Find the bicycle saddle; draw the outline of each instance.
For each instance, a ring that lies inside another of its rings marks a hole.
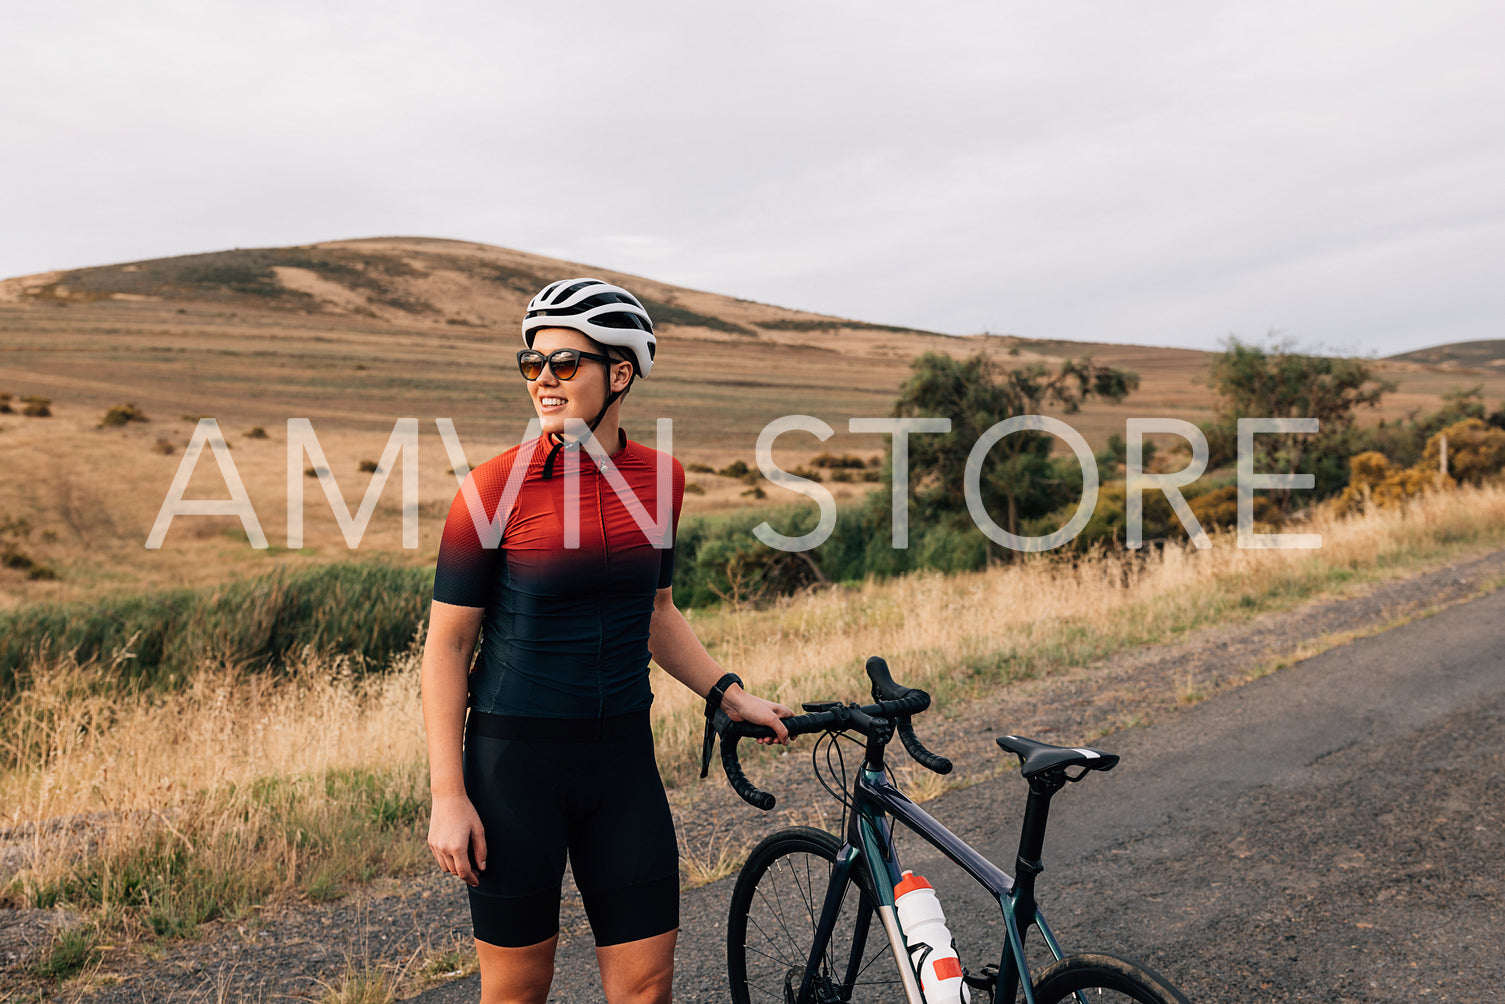
[[[1004,750],[1015,754],[1021,758],[1021,773],[1026,779],[1045,770],[1075,766],[1080,766],[1087,770],[1111,770],[1120,761],[1118,755],[1095,749],[1083,747],[1073,748],[1061,747],[1011,735],[995,738],[996,743]]]

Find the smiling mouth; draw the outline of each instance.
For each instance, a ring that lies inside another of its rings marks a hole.
[[[551,407],[562,406],[566,404],[566,399],[546,396],[539,399],[542,406],[547,407]]]

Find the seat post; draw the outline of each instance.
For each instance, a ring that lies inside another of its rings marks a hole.
[[[1030,793],[1027,800],[1016,860],[1016,884],[1015,913],[1022,931],[1032,923],[1035,910],[1034,892],[1036,876],[1044,870],[1042,854],[1051,798],[1067,782],[1063,769],[1051,769],[1029,778]]]

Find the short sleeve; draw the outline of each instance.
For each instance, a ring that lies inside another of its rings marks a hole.
[[[498,506],[513,450],[473,470],[466,478],[474,490],[470,495],[480,503],[480,512],[472,514],[464,486],[454,496],[443,530],[435,572],[433,600],[468,607],[485,607],[489,600],[498,562],[504,560],[499,533],[494,540],[484,540],[482,535]]]

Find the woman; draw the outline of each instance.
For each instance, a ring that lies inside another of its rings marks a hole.
[[[673,549],[644,531],[669,503],[676,527],[685,483],[680,463],[627,439],[619,424],[622,394],[651,370],[656,343],[647,311],[628,291],[591,278],[547,285],[529,304],[518,361],[544,434],[475,468],[451,507],[439,553],[421,680],[433,799],[429,844],[442,869],[468,883],[485,1002],[544,1001],[553,975],[561,881],[567,851],[591,923],[605,994],[612,1003],[669,1001],[678,921],[678,860],[670,813],[653,757],[648,670],[649,653],[668,673],[735,719],[767,724],[785,742],[788,707],[750,695],[709,656],[672,600]],[[658,464],[672,463],[672,499],[661,498]],[[478,634],[482,643],[474,673],[469,672]]]

